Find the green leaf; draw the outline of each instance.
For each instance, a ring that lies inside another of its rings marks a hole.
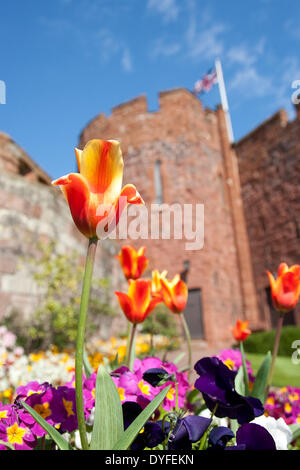
[[[265,357],[256,375],[251,395],[252,396],[258,398],[264,405],[265,399],[266,388],[271,362],[272,356],[270,350]]]
[[[50,436],[55,442],[60,450],[72,450],[72,448],[69,443],[65,440],[59,432],[38,414],[38,413],[22,400],[20,400],[23,406],[28,412],[35,420]]]
[[[289,426],[292,432],[293,432],[293,436],[292,440],[295,440],[299,438],[300,436],[300,423],[295,423]]]
[[[2,440],[0,440],[0,445],[4,445],[5,446],[11,450],[15,450],[15,449],[12,444],[11,444],[8,442],[6,442]]]
[[[236,433],[239,428],[239,424],[237,420],[235,419],[230,419],[230,428],[233,432],[235,435]]]
[[[114,445],[113,450],[124,450],[128,449],[137,435],[151,416],[160,405],[166,396],[172,385],[169,385],[159,393],[148,405],[138,416],[130,426],[126,430],[116,444]]]
[[[91,440],[90,449],[95,450],[111,450],[120,437],[124,429],[123,426],[123,415],[121,402],[118,391],[110,375],[106,370],[104,366],[100,365],[98,369],[95,393],[95,412],[94,425]]]
[[[118,352],[117,352],[115,357],[111,363],[110,365],[112,370],[114,370],[118,368],[119,364],[119,357]]]
[[[83,354],[83,362],[85,373],[88,379],[89,378],[91,374],[92,375],[94,371],[89,361],[87,353],[85,348],[84,347]]]
[[[240,366],[238,370],[237,374],[235,378],[235,390],[241,395],[245,396],[245,392],[246,390],[244,380],[244,373],[243,366]]]

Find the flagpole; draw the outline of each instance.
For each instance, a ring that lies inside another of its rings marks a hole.
[[[227,131],[229,140],[232,144],[234,142],[234,138],[231,120],[229,112],[229,109],[227,97],[224,80],[223,75],[222,67],[221,63],[219,59],[215,59],[215,68],[217,76],[217,81],[218,83],[221,100],[222,108],[224,112],[225,116]]]

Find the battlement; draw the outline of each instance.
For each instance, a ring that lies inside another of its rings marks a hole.
[[[147,99],[146,95],[142,95],[119,105],[113,108],[111,114],[107,117],[103,112],[90,121],[83,130],[80,136],[79,148],[82,148],[87,141],[94,138],[102,138],[106,139],[115,138],[121,142],[123,152],[126,152],[129,146],[138,146],[143,143],[155,140],[168,140],[184,136],[190,140],[202,138],[212,140],[215,135],[216,120],[210,119],[216,111],[204,109],[201,101],[192,93],[184,88],[177,88],[165,91],[159,93],[159,108],[154,111],[149,111]],[[149,133],[151,128],[151,138]]]
[[[138,97],[133,99],[114,107],[112,110],[112,115],[115,116],[126,116],[130,114],[135,115],[147,113],[148,109],[147,100],[146,95],[142,95]]]
[[[283,129],[285,129],[287,125],[295,123],[294,121],[290,121],[286,112],[283,108],[265,120],[251,131],[234,144],[234,147],[239,148],[237,147],[242,146],[248,142],[261,141],[268,142],[274,138],[274,135],[281,134]],[[296,120],[299,120],[300,116],[299,110],[299,106],[295,106],[296,112]]]

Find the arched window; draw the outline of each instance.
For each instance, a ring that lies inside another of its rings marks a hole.
[[[155,187],[156,203],[158,204],[162,204],[163,202],[163,188],[161,170],[161,162],[162,161],[158,160],[155,162],[154,173],[154,183]]]

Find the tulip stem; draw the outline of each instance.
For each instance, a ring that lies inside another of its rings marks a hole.
[[[199,450],[203,450],[206,440],[207,437],[211,428],[213,417],[214,417],[218,407],[218,403],[217,402],[212,412],[211,413],[211,418],[210,416],[211,422],[201,439],[200,443]]]
[[[82,375],[83,371],[83,365],[84,343],[86,321],[89,298],[90,292],[95,255],[97,246],[97,239],[95,238],[90,239],[87,251],[83,281],[78,325],[76,346],[75,365],[75,381],[76,403],[78,426],[81,442],[82,450],[88,450],[88,444],[85,420],[83,398],[83,379]]]
[[[248,396],[249,394],[249,380],[247,368],[246,363],[245,352],[244,348],[243,343],[242,341],[239,342],[242,360],[243,374],[244,378],[245,392],[245,396]]]
[[[191,370],[192,362],[192,357],[191,342],[191,338],[189,329],[183,313],[179,316],[181,316],[182,323],[184,330],[186,338],[188,351],[188,382],[190,379]]]
[[[132,370],[133,366],[134,359],[135,355],[135,339],[137,324],[132,324],[130,340],[128,347],[128,354],[127,361],[127,365],[130,370]]]
[[[278,319],[276,333],[274,345],[272,359],[271,365],[269,373],[267,385],[267,389],[269,389],[271,385],[273,376],[276,358],[277,357],[280,340],[284,317],[284,313],[280,313]]]

